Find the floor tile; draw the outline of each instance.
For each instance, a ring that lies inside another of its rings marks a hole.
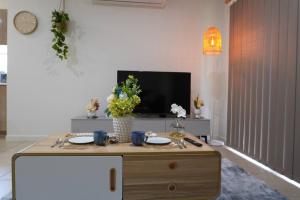
[[[11,192],[12,188],[11,184],[11,180],[8,180],[4,181],[0,180],[0,199],[2,198]]]
[[[0,181],[11,181],[12,179],[12,174],[10,170],[9,172],[4,175],[0,177]]]
[[[0,166],[0,178],[4,176],[11,171],[11,167],[9,166]]]

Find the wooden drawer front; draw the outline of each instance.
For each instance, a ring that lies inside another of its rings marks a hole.
[[[180,155],[176,156],[172,155],[168,156],[123,156],[123,165],[124,169],[123,174],[123,196],[125,200],[145,200],[186,199],[213,199],[220,193],[220,172],[221,168],[220,163],[220,155]]]

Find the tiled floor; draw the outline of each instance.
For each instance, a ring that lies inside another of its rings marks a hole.
[[[20,150],[21,150],[33,143],[35,141],[29,140],[25,141],[16,140],[12,140],[8,141],[3,139],[4,138],[0,138],[0,199],[4,196],[11,192],[11,159],[12,155]]]
[[[225,157],[234,162],[243,168],[251,174],[264,181],[272,188],[276,189],[291,200],[300,200],[300,189],[288,183],[276,176],[272,174],[242,158],[228,150],[222,147],[218,147],[217,150],[221,152],[223,157]],[[10,140],[8,141],[0,138],[0,200],[4,196],[11,191],[11,156],[16,152],[30,145],[35,142],[32,140]]]

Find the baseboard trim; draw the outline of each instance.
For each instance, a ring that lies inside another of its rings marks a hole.
[[[222,141],[222,142],[226,143],[226,141],[225,137],[221,136],[218,136],[217,139]]]

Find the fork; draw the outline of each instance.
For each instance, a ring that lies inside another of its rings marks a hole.
[[[62,142],[62,139],[60,138],[58,138],[52,146],[51,144],[51,148],[53,148],[58,145]]]
[[[68,142],[68,139],[65,139],[60,143],[59,148],[63,147],[66,142]]]
[[[183,149],[183,146],[181,145],[179,140],[176,140],[175,143],[180,149]]]
[[[187,147],[184,140],[182,138],[180,141],[183,147],[186,148],[187,148]]]

